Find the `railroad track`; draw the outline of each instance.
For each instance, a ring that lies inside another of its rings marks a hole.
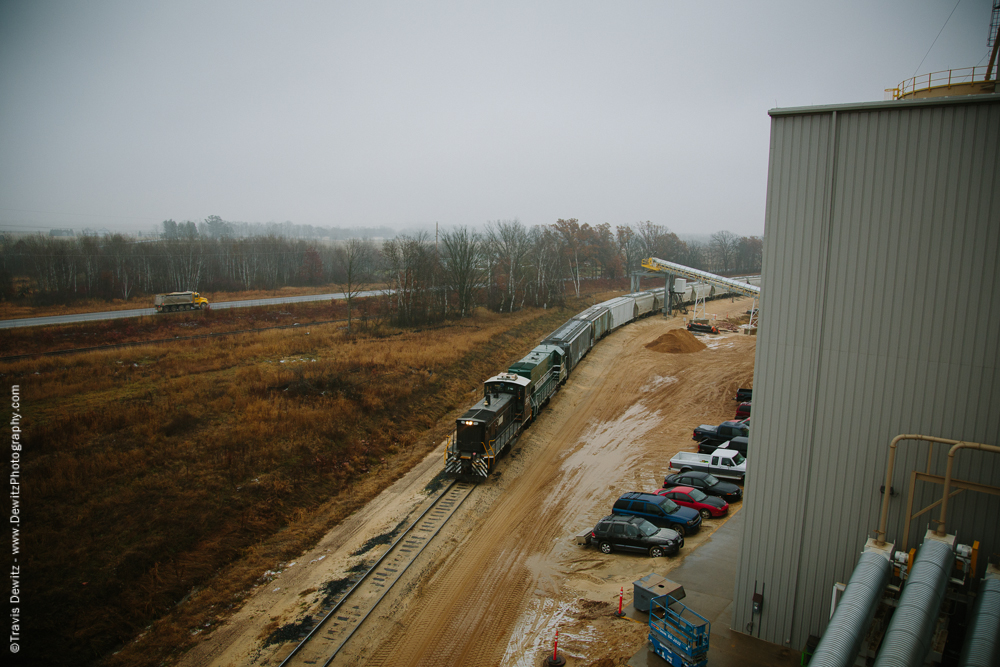
[[[374,610],[382,599],[472,492],[474,484],[453,480],[439,494],[428,508],[404,531],[379,559],[292,651],[279,667],[319,666],[327,667]]]

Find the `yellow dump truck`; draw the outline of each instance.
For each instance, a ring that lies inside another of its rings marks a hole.
[[[181,310],[208,309],[208,299],[201,297],[198,292],[187,291],[185,292],[176,292],[164,294],[159,294],[155,296],[154,304],[157,312],[168,312]]]

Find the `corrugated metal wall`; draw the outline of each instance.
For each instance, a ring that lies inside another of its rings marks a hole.
[[[847,581],[867,538],[877,526],[890,439],[901,433],[914,433],[1000,445],[1000,95],[774,111],[772,121],[760,321],[755,367],[752,454],[744,503],[746,518],[734,599],[733,628],[799,650],[810,634],[821,635],[828,621],[833,583]],[[964,543],[980,540],[984,556],[1000,551],[1000,497],[966,491],[949,502],[949,528]],[[887,536],[900,547],[910,471],[927,466],[928,443],[903,442],[897,458]],[[1000,486],[1000,456],[966,451],[957,456],[955,477]],[[919,483],[914,506],[920,509],[941,496],[941,486]],[[937,510],[911,523],[910,546],[916,546]],[[947,449],[938,445],[931,472],[944,475]],[[754,589],[765,589],[762,615],[751,614]]]

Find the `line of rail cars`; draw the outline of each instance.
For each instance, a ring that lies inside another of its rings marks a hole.
[[[591,307],[573,317],[546,337],[527,355],[504,371],[484,381],[484,397],[456,421],[456,430],[449,439],[445,463],[445,472],[462,478],[480,481],[489,476],[501,456],[507,452],[547,403],[559,386],[565,383],[580,362],[599,340],[621,326],[640,318],[662,310],[665,296],[662,288],[617,297]],[[682,301],[693,302],[696,295],[715,298],[727,295],[725,291],[706,284],[688,283]]]

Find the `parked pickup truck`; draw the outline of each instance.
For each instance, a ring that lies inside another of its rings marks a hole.
[[[680,452],[671,459],[669,463],[670,469],[680,472],[698,471],[710,473],[716,477],[731,479],[742,482],[746,473],[746,458],[737,451],[725,449],[718,449],[710,454],[705,454],[690,452]]]
[[[694,429],[692,439],[700,443],[705,443],[711,445],[717,446],[735,437],[745,437],[749,435],[749,425],[748,420],[731,420],[722,423],[718,426],[713,426],[704,424]]]
[[[735,400],[739,402],[750,401],[752,400],[752,388],[738,388],[736,395]]]
[[[699,443],[699,453],[704,454],[711,454],[712,452],[724,450],[733,450],[738,451],[742,456],[747,457],[748,441],[748,437],[736,437],[720,445],[711,444],[706,442]]]

